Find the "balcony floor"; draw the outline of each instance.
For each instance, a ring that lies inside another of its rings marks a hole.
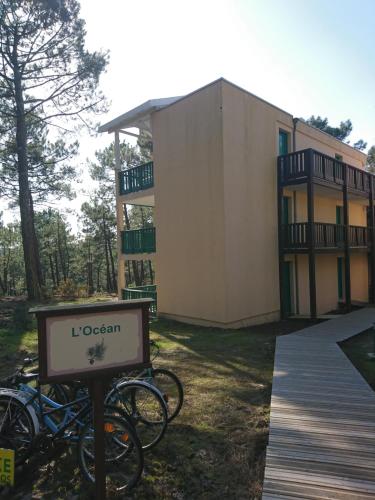
[[[341,254],[344,252],[344,248],[332,247],[317,247],[313,250],[316,254],[325,253],[334,253]],[[289,254],[305,254],[309,252],[309,248],[289,248],[285,247],[282,252],[286,255]],[[370,252],[372,249],[366,246],[361,247],[349,247],[351,253],[360,252]]]
[[[154,187],[147,189],[136,192],[129,193],[127,194],[119,195],[119,199],[124,203],[132,205],[148,206],[152,207],[156,206],[155,205]]]
[[[152,253],[146,253],[126,254],[121,253],[120,258],[121,259],[125,261],[132,261],[132,260],[136,261],[149,260],[154,261],[156,253],[156,252]]]

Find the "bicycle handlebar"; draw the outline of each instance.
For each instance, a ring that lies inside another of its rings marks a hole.
[[[30,357],[24,358],[23,363],[23,367],[29,366],[33,364],[34,363],[39,360],[39,357],[37,356],[35,357]]]

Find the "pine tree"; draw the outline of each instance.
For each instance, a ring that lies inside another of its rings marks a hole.
[[[30,159],[28,149],[31,123],[41,122],[49,127],[55,126],[61,129],[64,124],[63,120],[86,123],[86,111],[101,111],[104,97],[97,91],[99,77],[104,70],[107,62],[107,54],[95,52],[91,53],[85,49],[85,33],[84,22],[79,16],[80,7],[77,0],[0,0],[0,54],[2,61],[0,72],[0,107],[1,135],[10,143],[14,142],[16,147],[18,195],[27,288],[29,299],[40,299],[42,295],[42,277],[38,244],[35,231],[34,202],[30,176]]]

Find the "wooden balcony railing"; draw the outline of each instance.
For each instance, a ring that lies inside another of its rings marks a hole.
[[[279,156],[278,161],[279,175],[281,184],[289,184],[307,181],[310,172],[315,180],[332,185],[341,186],[345,185],[345,175],[348,188],[356,191],[367,196],[370,192],[370,184],[371,174],[370,173],[347,164],[312,149],[308,149],[285,155]]]
[[[154,186],[153,162],[148,162],[148,163],[126,170],[119,172],[119,185],[120,195],[122,195],[140,191],[146,189],[148,189]]]
[[[345,244],[345,226],[341,225],[324,223],[314,223],[313,235],[315,248],[320,249],[343,249]],[[284,250],[291,249],[291,250],[308,249],[310,245],[309,239],[308,222],[302,223],[282,224],[282,242]],[[370,244],[370,228],[359,226],[349,226],[349,232],[348,236],[349,242],[349,247],[354,248],[367,248]]]
[[[125,254],[150,253],[154,253],[156,249],[155,236],[155,227],[146,228],[134,230],[122,231],[122,252]]]
[[[371,241],[370,238],[370,228],[366,227],[356,226],[349,226],[349,247],[368,247]]]

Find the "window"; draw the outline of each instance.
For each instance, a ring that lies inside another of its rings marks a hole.
[[[339,154],[336,153],[335,155],[335,159],[342,162],[343,160],[343,156]]]
[[[289,135],[287,132],[280,130],[279,131],[279,155],[283,155],[288,154],[289,150],[288,144],[289,142]]]

